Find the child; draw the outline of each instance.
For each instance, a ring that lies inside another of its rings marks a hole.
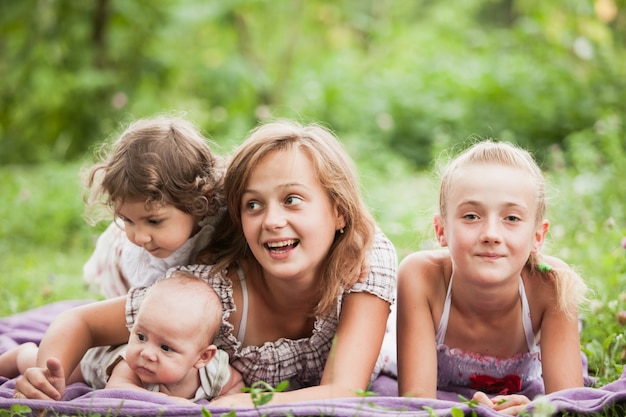
[[[222,299],[224,312],[222,326],[215,340],[215,345],[229,354],[232,366],[241,372],[246,386],[261,380],[274,386],[287,379],[291,391],[274,393],[272,401],[278,403],[294,401],[356,396],[378,372],[377,361],[390,305],[394,300],[396,257],[393,247],[377,228],[361,197],[352,162],[332,133],[318,126],[303,126],[287,122],[275,122],[258,127],[235,153],[224,177],[224,190],[229,216],[218,227],[213,245],[199,258],[215,266],[197,265],[183,268],[208,281]],[[58,399],[65,388],[65,376],[89,346],[120,343],[127,337],[124,325],[124,298],[119,298],[83,306],[56,317],[42,341],[37,368],[31,368],[17,382],[16,392],[31,398]],[[253,406],[249,394],[233,394],[215,401],[215,405],[230,407]],[[127,321],[130,326],[134,323],[136,308],[145,290],[133,288],[128,297]],[[365,259],[371,268],[364,282],[356,282],[345,290],[346,283],[355,281]],[[71,345],[67,340],[68,335],[74,335]]]
[[[115,360],[108,367],[107,372],[110,376],[106,388],[124,388],[143,389],[178,398],[186,402],[212,398],[239,392],[243,385],[240,373],[229,366],[227,354],[213,345],[212,341],[220,326],[221,318],[221,302],[212,288],[203,281],[190,274],[178,271],[169,279],[159,281],[149,288],[138,310],[136,319],[127,345],[110,350],[116,352]],[[35,365],[37,347],[30,342],[0,356],[0,369],[8,369],[10,361],[14,367],[13,373],[22,371]]]
[[[98,239],[94,253],[84,266],[84,280],[97,288],[108,298],[125,295],[132,286],[150,286],[171,267],[190,263],[200,249],[208,243],[220,215],[224,212],[221,185],[224,167],[221,158],[213,154],[206,139],[192,123],[180,117],[157,116],[136,121],[130,124],[110,148],[105,144],[100,150],[101,160],[89,169],[86,176],[86,212],[90,214],[89,220],[99,220],[97,208],[102,205],[114,213],[115,219]],[[114,358],[115,353],[106,347],[91,349],[81,362],[82,372],[81,379],[94,388],[103,388],[106,382],[105,366]]]
[[[458,392],[462,387],[477,390],[474,399],[496,410],[516,415],[529,400],[518,393],[543,377],[546,393],[583,385],[577,316],[578,304],[585,299],[586,286],[580,277],[560,259],[539,255],[549,226],[545,212],[544,177],[529,153],[510,144],[485,141],[471,147],[450,163],[443,175],[440,190],[440,213],[433,218],[436,238],[446,251],[424,251],[411,254],[401,262],[398,279],[397,341],[399,394],[409,396],[436,398],[437,390]],[[487,394],[498,395],[489,400]]]
[[[223,204],[220,181],[223,171],[221,159],[212,153],[207,141],[190,122],[179,117],[158,117],[141,119],[131,124],[113,144],[112,149],[104,154],[101,161],[92,166],[86,175],[86,198],[88,213],[103,204],[113,212],[116,218],[98,239],[95,251],[84,267],[84,279],[108,298],[125,295],[131,286],[149,286],[173,266],[188,264],[200,248],[204,247],[209,240]],[[101,218],[92,216],[88,220],[98,220]]]
[[[218,350],[212,342],[220,326],[222,311],[221,301],[211,287],[191,274],[180,271],[173,274],[170,278],[159,281],[149,288],[138,310],[127,346],[118,363],[114,364],[106,388],[139,387],[177,397],[197,401],[240,392],[244,386],[240,373],[229,365],[228,355],[222,350]]]

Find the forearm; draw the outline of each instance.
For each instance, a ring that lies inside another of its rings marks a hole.
[[[52,321],[41,342],[37,359],[37,367],[44,367],[48,358],[54,357],[59,360],[66,376],[70,375],[88,349],[95,346],[113,345],[126,343],[128,339],[128,331],[125,326],[124,319],[124,298],[120,298],[91,304],[63,312]]]
[[[345,387],[339,384],[325,384],[322,385],[284,392],[274,394],[271,404],[278,404],[311,400],[328,400],[336,398],[347,398],[361,396],[365,389]]]
[[[73,316],[71,310],[61,314],[53,320],[45,334],[40,344],[37,359],[37,366],[42,368],[46,366],[47,359],[51,357],[56,357],[61,363],[65,375],[69,376],[78,364],[80,360],[88,348],[92,346],[92,341],[88,331],[84,325],[77,317]]]
[[[360,395],[360,390],[344,387],[337,384],[325,384],[318,386],[311,387],[285,392],[276,392],[272,394],[272,398],[269,404],[283,404],[301,401],[324,400],[328,400],[336,398],[343,398],[356,397]],[[223,395],[211,401],[211,405],[237,408],[254,406],[254,400],[250,393],[238,393],[240,394]]]

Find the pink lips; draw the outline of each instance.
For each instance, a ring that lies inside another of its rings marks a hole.
[[[480,253],[482,254],[478,254],[477,256],[485,260],[497,260],[503,257],[503,255],[492,253]]]
[[[148,369],[144,367],[138,366],[135,371],[139,374],[141,374],[149,376],[154,375],[154,372],[153,372]]]

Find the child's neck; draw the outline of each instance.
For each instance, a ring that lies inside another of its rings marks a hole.
[[[477,317],[489,318],[493,318],[495,313],[507,312],[514,308],[519,301],[519,279],[504,281],[499,284],[487,286],[466,281],[459,277],[454,277],[452,284],[452,302],[457,310],[465,314]]]

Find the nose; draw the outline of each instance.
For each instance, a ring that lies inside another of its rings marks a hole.
[[[156,361],[156,354],[151,346],[144,346],[141,351],[140,355],[144,360],[153,362]]]
[[[485,219],[483,223],[483,227],[481,233],[481,241],[485,243],[499,243],[501,240],[501,234],[500,229],[501,223],[499,219],[494,217],[490,217]]]
[[[265,213],[263,220],[263,224],[264,228],[268,230],[272,230],[286,226],[286,219],[284,211],[282,207],[278,204],[268,204],[266,208]]]
[[[151,241],[151,237],[149,232],[143,228],[138,226],[134,226],[130,231],[127,227],[127,234],[129,234],[132,236],[128,236],[131,241],[140,246],[141,246]]]

